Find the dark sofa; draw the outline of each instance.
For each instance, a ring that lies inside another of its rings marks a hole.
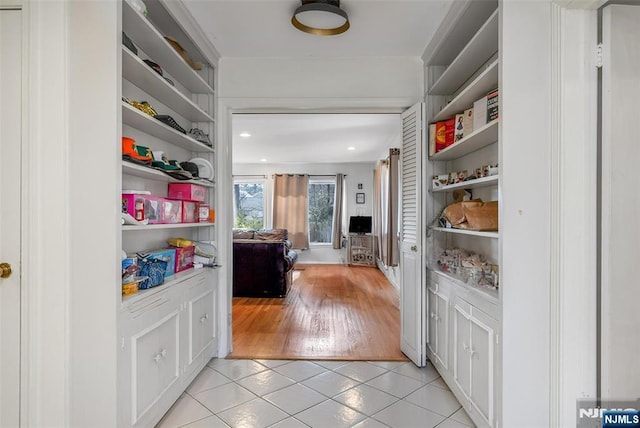
[[[288,234],[286,229],[262,229],[258,230],[246,229],[233,229],[233,297],[285,297],[290,283],[290,275],[297,258],[297,253],[289,248],[291,244],[288,240]]]

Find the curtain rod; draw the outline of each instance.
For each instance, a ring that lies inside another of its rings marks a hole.
[[[272,177],[289,175],[287,176],[301,175],[299,176],[307,175],[311,177],[334,177],[339,173],[333,174],[303,174],[285,173],[282,173],[278,174],[273,174]],[[343,174],[343,178],[347,176],[347,174]]]
[[[232,177],[256,177],[267,178],[267,175],[261,174],[234,174],[236,175],[232,175]]]

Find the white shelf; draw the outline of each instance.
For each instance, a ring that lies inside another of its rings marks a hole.
[[[490,122],[481,128],[477,130],[455,143],[430,157],[432,161],[452,160],[460,157],[480,149],[493,143],[497,142],[498,138],[499,119]]]
[[[497,239],[499,238],[498,232],[477,231],[464,229],[460,229],[437,227],[433,227],[430,229],[437,231],[447,233],[467,235]]]
[[[478,292],[482,296],[487,297],[495,304],[499,304],[499,290],[481,287],[470,285],[464,282],[453,275],[447,272],[440,270],[439,268],[429,267],[431,271],[447,278],[453,282],[457,285],[462,287],[468,290]]]
[[[435,116],[431,121],[434,122],[450,118],[473,106],[474,102],[484,96],[492,90],[498,88],[498,60],[496,59],[487,66],[484,71],[480,74]]]
[[[169,84],[166,80],[125,47],[123,45],[122,50],[122,66],[123,78],[129,81],[167,106],[191,122],[214,122],[213,118],[173,86]],[[160,110],[158,106],[153,106],[159,115],[166,114]]]
[[[426,48],[423,55],[423,59],[426,66],[446,66],[452,63],[452,62],[458,54],[498,7],[498,0],[492,0],[477,1],[473,0],[461,0],[452,2],[448,12]]]
[[[164,38],[164,37],[149,21],[145,16],[134,10],[128,2],[124,0],[123,5],[123,21],[122,25],[127,35],[139,49],[149,56],[149,59],[160,65],[162,69],[178,81],[193,93],[204,93],[213,94],[214,90],[196,71],[191,68]]]
[[[211,227],[215,226],[215,223],[176,223],[174,224],[153,224],[144,226],[130,225],[122,225],[122,231],[149,231],[165,229],[197,228]]]
[[[488,187],[493,186],[498,184],[499,178],[498,174],[492,176],[484,177],[454,184],[431,189],[433,193],[451,191],[457,189],[471,189],[483,187]]]
[[[155,137],[194,152],[214,152],[213,148],[197,141],[189,136],[174,129],[125,102],[122,102],[122,119],[123,123]]]
[[[494,12],[480,29],[448,67],[440,77],[429,90],[429,95],[448,95],[452,94],[466,82],[473,74],[477,70],[485,63],[488,58],[498,51],[498,12],[496,9]]]
[[[215,187],[215,184],[209,181],[196,179],[190,180],[181,180],[173,178],[161,171],[141,165],[126,161],[122,161],[122,170],[123,174],[135,176],[142,178],[151,179],[156,181],[160,181],[176,183],[184,183],[195,184],[210,188]]]
[[[134,294],[126,296],[122,296],[122,300],[121,309],[127,309],[131,306],[142,300],[167,289],[168,288],[195,276],[203,274],[206,268],[200,268],[198,269],[192,268],[187,270],[177,273],[165,280],[163,284],[152,288],[141,290]]]

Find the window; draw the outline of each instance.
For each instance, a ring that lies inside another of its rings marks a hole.
[[[250,181],[242,181],[236,180],[234,183],[234,227],[258,229],[263,228],[264,224],[264,186],[262,182]]]
[[[308,189],[308,201],[309,207],[308,211],[309,227],[309,240],[311,244],[331,244],[332,240],[333,217],[334,209],[335,181],[317,180],[310,178]]]

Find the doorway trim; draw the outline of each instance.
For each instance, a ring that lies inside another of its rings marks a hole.
[[[593,398],[596,394],[596,290],[595,273],[597,248],[596,228],[597,98],[597,73],[595,65],[596,27],[596,11],[602,1],[551,1],[552,48],[550,53],[552,66],[551,87],[551,189],[550,308],[549,341],[550,360],[549,427],[576,426],[576,400],[580,398]]]

